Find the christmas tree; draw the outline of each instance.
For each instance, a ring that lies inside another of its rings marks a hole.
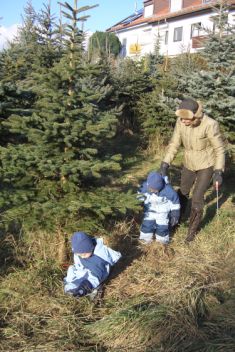
[[[108,140],[115,136],[118,121],[116,116],[119,110],[112,106],[114,101],[108,101],[112,87],[106,83],[106,78],[99,64],[91,64],[86,61],[83,49],[83,32],[78,27],[78,23],[86,20],[87,16],[80,15],[82,11],[92,9],[88,6],[78,9],[76,0],[73,8],[68,3],[60,4],[64,7],[63,15],[71,21],[66,26],[63,36],[64,42],[64,51],[61,60],[51,68],[47,70],[47,74],[36,75],[34,79],[34,91],[37,97],[34,112],[30,115],[21,116],[16,114],[11,115],[5,124],[9,131],[20,136],[22,142],[16,145],[11,144],[1,150],[1,168],[0,172],[3,190],[0,200],[1,207],[8,210],[8,216],[25,218],[29,214],[27,220],[30,225],[52,226],[56,224],[79,224],[87,227],[91,226],[100,226],[100,221],[114,212],[125,212],[126,208],[134,206],[137,202],[130,193],[124,194],[122,198],[118,189],[111,190],[100,186],[105,176],[108,180],[112,173],[120,170],[121,155],[113,155],[106,147]],[[83,220],[87,218],[86,225]]]

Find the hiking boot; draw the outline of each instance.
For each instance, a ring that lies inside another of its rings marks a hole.
[[[201,209],[192,208],[191,211],[189,223],[189,226],[187,236],[185,240],[186,243],[193,241],[199,230],[199,226],[201,222],[203,214],[203,210]]]

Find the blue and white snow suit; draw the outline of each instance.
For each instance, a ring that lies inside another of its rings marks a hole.
[[[76,291],[84,281],[89,282],[92,289],[97,287],[105,280],[106,280],[110,272],[110,268],[121,258],[121,253],[114,250],[104,245],[102,237],[94,240],[96,243],[92,256],[86,259],[80,257],[76,254],[74,254],[74,265],[69,266],[67,273],[67,275],[64,279],[64,289],[65,293],[72,293]]]
[[[172,187],[169,183],[164,185],[163,189],[157,193],[149,193],[147,186],[147,182],[144,182],[139,190],[138,194],[139,194],[138,198],[144,201],[144,218],[141,226],[140,233],[140,239],[148,243],[152,242],[154,233],[155,234],[156,240],[162,243],[167,244],[169,241],[169,236],[171,227],[176,225],[178,222],[180,214],[180,205],[179,198],[177,193]]]

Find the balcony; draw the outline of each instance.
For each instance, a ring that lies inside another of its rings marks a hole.
[[[205,44],[205,42],[208,38],[208,36],[206,35],[202,35],[200,36],[196,36],[192,37],[192,48],[196,49],[201,48],[203,48]]]

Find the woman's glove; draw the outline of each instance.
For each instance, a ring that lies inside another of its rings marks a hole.
[[[164,177],[167,176],[168,168],[169,168],[169,164],[165,162],[161,162],[160,171],[159,170],[160,174]]]
[[[213,177],[213,184],[216,188],[216,185],[217,183],[219,188],[221,186],[223,181],[222,174],[222,170],[214,170]]]

